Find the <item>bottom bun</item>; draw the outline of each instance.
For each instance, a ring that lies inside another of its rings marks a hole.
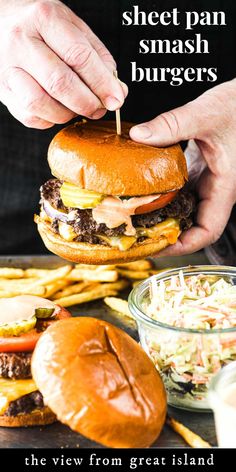
[[[96,264],[110,264],[122,262],[129,262],[144,258],[151,255],[158,253],[169,245],[167,237],[163,235],[156,239],[149,238],[140,243],[136,243],[129,249],[125,251],[120,251],[119,249],[97,244],[92,244],[80,242],[68,242],[62,239],[60,235],[54,233],[51,229],[50,223],[46,222],[41,217],[35,217],[39,232],[47,249],[64,259],[77,263]]]
[[[23,413],[16,416],[8,416],[0,415],[0,427],[19,427],[38,426],[51,424],[57,421],[56,415],[46,406],[38,410],[35,410],[29,413]]]

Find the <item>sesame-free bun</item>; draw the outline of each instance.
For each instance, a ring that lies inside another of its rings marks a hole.
[[[53,410],[59,420],[86,437],[109,447],[148,447],[153,443],[160,433],[165,420],[166,410],[166,395],[163,383],[153,363],[138,343],[123,331],[105,321],[92,318],[80,317],[66,320],[62,323],[56,323],[48,328],[39,340],[35,349],[32,360],[32,371],[33,377],[44,398],[45,403]]]
[[[0,427],[19,427],[36,426],[40,426],[54,423],[57,419],[54,413],[47,407],[45,407],[35,410],[29,413],[22,413],[15,416],[10,416],[0,415]]]
[[[53,175],[61,180],[69,182],[81,188],[95,191],[108,195],[139,196],[157,193],[164,193],[182,188],[187,178],[187,170],[185,158],[180,146],[176,145],[163,148],[145,145],[132,141],[129,137],[129,131],[133,124],[122,122],[122,136],[117,136],[115,122],[97,121],[93,122],[79,122],[63,129],[53,138],[48,151],[48,161]]]
[[[129,250],[122,251],[117,248],[107,246],[98,244],[92,244],[81,242],[69,242],[63,239],[60,235],[53,232],[50,224],[38,216],[35,216],[35,222],[37,223],[37,227],[43,241],[48,250],[64,259],[77,263],[96,264],[109,264],[134,261],[140,259],[153,255],[159,252],[169,245],[169,241],[165,235],[161,235],[156,239],[148,238],[141,242],[135,243]],[[179,228],[179,236],[181,232]]]

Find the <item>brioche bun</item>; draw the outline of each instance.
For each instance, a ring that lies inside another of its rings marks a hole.
[[[123,331],[104,321],[93,318],[80,317],[66,320],[62,323],[56,323],[47,329],[38,342],[32,358],[32,371],[33,377],[44,398],[45,403],[53,410],[59,420],[90,439],[109,447],[149,447],[159,435],[165,421],[166,409],[166,396],[164,387],[161,379],[151,360],[139,345]]]
[[[148,238],[141,242],[135,244],[129,249],[125,251],[121,251],[117,248],[96,244],[92,244],[81,242],[69,242],[63,239],[60,235],[53,232],[50,224],[38,216],[35,216],[35,220],[40,235],[47,249],[62,258],[76,263],[97,264],[110,264],[122,262],[129,262],[144,258],[159,252],[169,245],[169,241],[164,234],[156,239]],[[181,232],[179,229],[179,235]]]
[[[65,128],[56,134],[49,147],[48,154],[48,161],[53,175],[61,180],[69,182],[81,188],[96,191],[103,194],[110,195],[128,196],[147,195],[155,193],[164,193],[182,188],[187,178],[187,169],[184,155],[180,146],[176,145],[163,148],[145,145],[132,141],[129,136],[129,131],[133,124],[122,122],[122,136],[117,136],[115,122],[97,121],[93,122],[79,122]]]
[[[15,416],[11,416],[3,415],[0,416],[0,427],[21,427],[36,426],[40,426],[54,423],[57,419],[54,413],[47,407],[45,407],[35,410],[29,413],[21,413]]]

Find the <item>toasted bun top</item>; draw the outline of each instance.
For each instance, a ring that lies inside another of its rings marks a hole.
[[[152,444],[160,432],[165,421],[166,407],[166,396],[163,384],[159,375],[152,362],[140,346],[129,336],[123,331],[104,321],[93,318],[80,317],[66,320],[62,323],[55,323],[46,330],[38,342],[32,358],[32,369],[33,377],[47,404],[62,422],[89,438],[109,447],[146,447]]]
[[[129,137],[129,129],[133,127],[131,123],[122,122],[122,136],[117,136],[115,122],[95,121],[90,122],[80,122],[69,126],[59,132],[54,138],[49,146],[48,157],[49,164],[53,175],[60,179],[74,184],[81,188],[95,191],[109,195],[125,195],[129,196],[144,195],[155,193],[164,193],[182,188],[187,178],[187,170],[185,158],[180,146],[176,145],[165,148],[158,148],[134,142]]]

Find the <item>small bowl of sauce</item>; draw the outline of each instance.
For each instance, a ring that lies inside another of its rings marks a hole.
[[[226,448],[236,448],[236,362],[233,362],[220,370],[213,378],[210,384],[209,392],[208,396],[210,405],[214,413],[217,437],[219,447]]]

